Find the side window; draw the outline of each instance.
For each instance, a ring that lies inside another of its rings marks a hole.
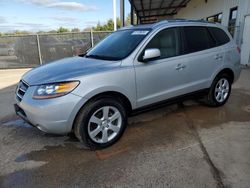
[[[179,29],[177,28],[169,28],[159,32],[147,45],[145,49],[153,48],[157,48],[160,50],[161,54],[161,58],[159,59],[172,57],[180,55],[180,40]]]
[[[185,40],[186,40],[186,46],[185,53],[191,53],[200,51],[205,50],[210,48],[215,47],[215,42],[208,31],[206,27],[194,26],[188,26],[183,28]]]
[[[214,27],[210,27],[208,28],[214,38],[215,38],[217,46],[223,45],[229,42],[230,40],[230,39],[226,33],[221,29]]]

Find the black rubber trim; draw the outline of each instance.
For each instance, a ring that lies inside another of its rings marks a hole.
[[[175,97],[162,101],[152,104],[141,107],[132,111],[133,112],[129,115],[132,116],[148,111],[149,111],[162,107],[173,104],[180,102],[182,102],[189,99],[197,99],[197,97],[201,97],[205,95],[209,92],[209,88],[205,88],[207,89],[204,89],[197,91],[182,95]]]

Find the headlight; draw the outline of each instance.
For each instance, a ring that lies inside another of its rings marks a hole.
[[[58,97],[65,95],[69,93],[75,89],[79,84],[79,81],[73,81],[69,82],[64,82],[48,84],[41,85],[37,87],[33,96],[33,99],[46,99]]]

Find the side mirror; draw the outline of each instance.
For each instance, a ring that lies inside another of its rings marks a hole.
[[[155,48],[149,48],[151,49],[146,49],[143,56],[143,61],[146,61],[144,62],[160,57],[161,55],[161,53],[159,49]]]

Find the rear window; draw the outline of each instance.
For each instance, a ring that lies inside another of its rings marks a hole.
[[[216,45],[218,46],[223,45],[229,42],[230,40],[230,39],[226,33],[221,29],[214,27],[210,27],[208,28],[212,35],[216,41]]]
[[[205,50],[210,48],[215,47],[215,42],[214,40],[208,31],[206,27],[194,26],[183,27],[184,35],[186,42],[185,52],[187,53],[191,53],[200,51]]]

